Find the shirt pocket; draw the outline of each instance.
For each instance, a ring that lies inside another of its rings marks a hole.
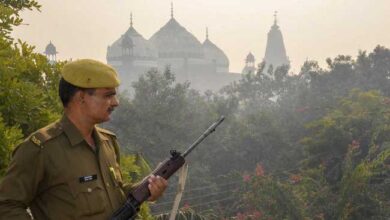
[[[78,212],[80,216],[89,216],[101,213],[106,210],[105,204],[105,192],[103,187],[96,180],[82,183],[80,183],[78,179],[73,181],[69,181],[69,186],[72,194],[75,200],[75,205]]]

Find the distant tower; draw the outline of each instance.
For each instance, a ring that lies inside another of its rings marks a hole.
[[[255,59],[254,55],[250,52],[249,53],[246,57],[245,62],[245,66],[242,71],[242,74],[250,74],[248,73],[254,74],[256,71],[255,63]]]
[[[250,51],[245,60],[246,66],[251,67],[255,67],[255,58],[254,56]]]
[[[51,41],[50,42],[46,47],[45,52],[44,52],[46,56],[50,63],[55,63],[56,61],[56,55],[58,52],[56,51],[56,47],[53,45]]]
[[[274,69],[279,66],[283,65],[287,65],[291,64],[286,54],[286,50],[285,48],[282,34],[277,23],[277,12],[275,12],[274,17],[274,23],[272,27],[268,34],[266,50],[264,58],[264,62],[265,61],[267,66],[272,65]]]

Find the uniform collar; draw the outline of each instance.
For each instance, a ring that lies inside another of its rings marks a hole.
[[[68,138],[72,146],[74,146],[77,144],[78,144],[85,140],[84,139],[81,133],[77,128],[69,119],[66,115],[63,115],[63,116],[60,122],[64,131]]]
[[[107,141],[109,140],[105,135],[104,136],[102,131],[101,133],[101,129],[99,127],[95,126],[94,131],[94,132],[96,135],[95,137],[99,139],[100,141],[102,140]]]
[[[72,146],[74,146],[84,141],[84,138],[81,133],[77,128],[69,119],[66,115],[63,115],[63,116],[60,123],[61,123],[62,127],[68,138]],[[99,128],[96,126],[94,126],[93,137],[95,140],[95,142],[98,142],[110,140],[104,135],[103,135]]]

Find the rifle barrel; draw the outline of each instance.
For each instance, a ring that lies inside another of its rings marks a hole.
[[[209,135],[213,132],[214,132],[217,126],[219,126],[225,118],[226,117],[222,116],[217,120],[219,121],[214,122],[197,140],[184,152],[182,156],[185,158],[193,149]]]

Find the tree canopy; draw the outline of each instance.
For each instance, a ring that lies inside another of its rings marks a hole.
[[[288,219],[355,219],[360,215],[364,219],[372,219],[389,215],[387,197],[383,196],[384,191],[388,192],[388,167],[389,159],[387,150],[389,99],[388,95],[389,71],[388,60],[390,56],[389,49],[379,46],[370,53],[360,52],[356,59],[350,56],[340,55],[333,59],[327,59],[328,68],[320,68],[316,61],[308,61],[304,63],[299,74],[288,74],[288,67],[264,70],[265,63],[260,64],[257,73],[244,75],[241,80],[223,88],[219,93],[209,92],[202,94],[191,89],[191,84],[175,82],[174,74],[169,69],[164,72],[151,70],[134,83],[135,96],[130,98],[124,94],[120,97],[122,105],[115,114],[112,122],[107,125],[119,134],[124,151],[141,153],[155,165],[166,157],[171,148],[182,150],[194,140],[208,125],[222,114],[226,116],[226,120],[216,133],[207,140],[189,156],[190,167],[189,180],[193,187],[212,184],[214,191],[223,191],[224,187],[219,186],[218,181],[243,181],[243,191],[233,195],[236,201],[243,201],[239,204],[232,202],[216,203],[229,207],[229,211],[212,206],[217,214],[227,216],[221,213],[234,215],[234,210],[243,218],[261,214],[264,218],[268,217]],[[194,208],[213,199],[217,201],[219,197],[208,197],[204,196],[204,200],[192,200]],[[260,164],[267,174],[257,176],[250,172]],[[371,182],[376,178],[382,180],[374,186]],[[190,191],[186,198],[196,197]],[[358,189],[367,189],[363,195]],[[281,208],[287,212],[280,212]]]

